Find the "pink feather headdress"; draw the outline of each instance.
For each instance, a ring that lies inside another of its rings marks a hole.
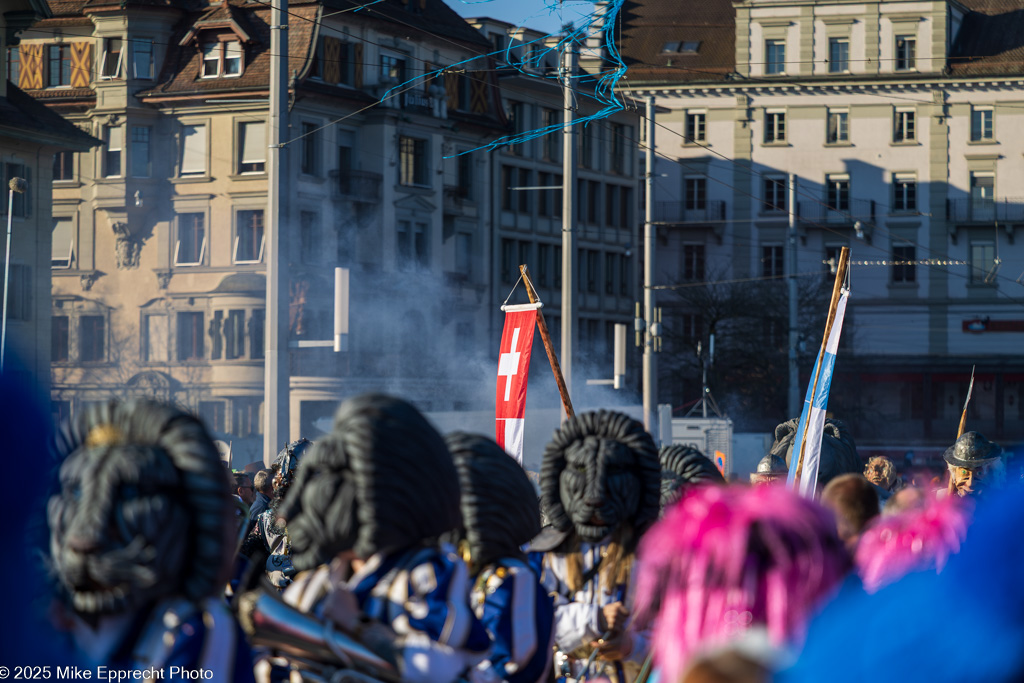
[[[931,500],[924,507],[912,509],[896,515],[878,518],[863,534],[858,544],[855,559],[857,570],[868,592],[873,593],[911,572],[933,568],[938,572],[943,568],[949,556],[958,552],[965,535],[969,521],[968,503],[953,495],[944,498]]]
[[[694,487],[641,539],[636,604],[637,624],[653,624],[653,649],[665,681],[678,681],[695,652],[728,643],[752,626],[764,628],[774,646],[802,641],[807,622],[820,602],[842,578],[850,565],[829,513],[815,503],[801,498],[784,487],[732,487]]]

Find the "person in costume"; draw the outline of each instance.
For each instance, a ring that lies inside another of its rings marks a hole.
[[[777,483],[778,482],[785,483],[788,473],[788,467],[784,458],[773,453],[767,453],[759,462],[754,473],[750,473],[750,481],[752,485],[761,485]]]
[[[221,596],[232,558],[235,526],[232,491],[218,452],[200,420],[175,408],[149,400],[113,401],[90,405],[56,435],[56,453],[61,459],[59,489],[49,498],[50,561],[57,584],[56,618],[85,663],[123,670],[159,669],[173,673],[171,667],[208,670],[219,681],[252,681],[252,663],[249,650]]]
[[[617,683],[634,681],[648,653],[647,633],[630,629],[634,587],[634,562],[637,542],[660,514],[661,469],[654,441],[639,422],[619,412],[602,411],[580,414],[565,422],[545,449],[541,470],[542,504],[549,524],[531,544],[531,551],[544,552],[542,581],[555,600],[555,671],[567,681],[603,676]]]
[[[861,473],[863,469],[863,462],[857,452],[855,442],[846,424],[841,420],[826,418],[823,427],[817,481],[817,486],[822,490],[833,478],[846,473]],[[787,464],[786,470],[792,463],[794,443],[800,419],[795,418],[778,425],[775,430],[775,441],[770,449],[769,453],[781,457]]]
[[[295,475],[301,461],[310,450],[313,444],[307,439],[301,438],[288,444],[278,455],[273,464],[275,475],[273,480],[274,497],[267,509],[260,513],[241,546],[240,554],[248,558],[263,560],[267,576],[273,585],[282,590],[289,584],[294,573],[291,558],[291,550],[287,529],[280,524],[280,515],[279,511],[282,501],[295,480]]]
[[[728,647],[738,647],[747,655],[771,666],[779,651],[800,644],[808,619],[844,578],[850,562],[835,529],[834,521],[828,511],[782,486],[692,487],[641,540],[635,624],[653,626],[653,657],[663,683],[682,680],[683,673],[697,657]]]
[[[956,442],[944,452],[943,457],[946,462],[951,482],[949,490],[960,497],[979,495],[992,486],[1001,484],[1005,479],[1005,468],[1002,457],[1002,450],[1000,446],[990,441],[978,432],[968,431],[959,437]]]
[[[412,404],[386,395],[368,394],[345,401],[338,409],[331,434],[319,441],[300,469],[295,484],[279,510],[288,523],[294,567],[306,571],[285,591],[284,600],[296,609],[358,636],[373,637],[403,680],[442,683],[467,675],[482,661],[491,643],[486,631],[469,606],[468,568],[450,547],[443,546],[438,537],[461,526],[458,473],[443,439]]]
[[[686,488],[693,485],[710,484],[725,484],[725,479],[712,461],[695,448],[687,445],[674,444],[660,447],[659,456],[661,468],[661,495],[660,502],[662,511],[679,500]]]
[[[553,635],[553,605],[522,549],[540,530],[540,509],[534,488],[522,468],[494,441],[485,437],[457,432],[445,437],[459,476],[461,493],[462,527],[460,546],[473,581],[469,602],[492,640],[491,653],[480,667],[496,679],[513,683],[534,683],[547,680],[551,670]]]

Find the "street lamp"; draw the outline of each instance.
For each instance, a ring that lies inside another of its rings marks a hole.
[[[9,192],[6,251],[4,278],[4,296],[2,314],[2,322],[0,322],[0,372],[3,372],[6,341],[6,328],[9,293],[10,254],[12,234],[13,202],[15,192],[22,194],[27,190],[27,182],[24,178],[14,177],[9,182]]]

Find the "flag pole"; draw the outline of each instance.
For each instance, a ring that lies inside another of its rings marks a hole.
[[[961,417],[959,422],[957,434],[957,440],[962,436],[965,430],[968,406],[971,399],[973,387],[976,366],[972,366],[971,378]],[[952,495],[955,490],[954,480],[952,471],[950,472],[947,487],[947,494]]]
[[[571,401],[551,339],[542,310],[537,309],[537,324],[547,356],[549,360],[561,398],[566,417],[571,418],[575,416]],[[531,279],[526,265],[522,263],[519,267],[531,303],[537,303],[539,299]]]
[[[828,314],[821,349],[818,355],[812,387],[817,387],[822,364],[824,360],[824,351],[827,345],[836,314],[838,304],[846,278],[849,262],[849,248],[844,246],[841,250]],[[807,433],[805,429],[800,443],[798,452],[798,462],[794,481],[799,482],[802,472]]]

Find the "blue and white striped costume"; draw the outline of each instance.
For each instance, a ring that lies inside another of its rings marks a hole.
[[[553,604],[534,570],[521,559],[505,558],[483,569],[474,585],[470,598],[474,612],[486,628],[492,642],[491,654],[478,668],[489,669],[495,679],[515,683],[534,683],[548,680],[552,658],[553,633]]]
[[[602,637],[599,621],[602,607],[621,600],[627,609],[632,610],[635,582],[631,580],[627,586],[599,586],[601,577],[596,574],[578,591],[572,592],[567,583],[566,555],[549,552],[544,555],[542,581],[545,588],[554,600],[555,670],[568,681],[573,681],[583,674],[591,643]],[[617,683],[626,683],[635,679],[649,650],[649,633],[632,631],[632,651],[622,662],[606,662],[595,658],[591,679],[601,675]],[[608,545],[608,540],[595,544],[583,542],[580,547],[584,577],[601,559]],[[626,624],[626,630],[630,629],[631,617]]]

